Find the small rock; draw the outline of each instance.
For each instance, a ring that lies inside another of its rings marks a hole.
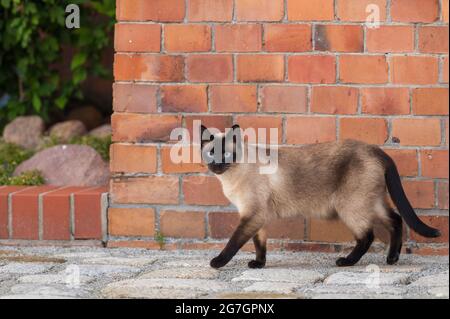
[[[409,273],[384,273],[382,272],[378,273],[366,272],[368,273],[358,272],[339,272],[331,275],[323,281],[327,285],[366,285],[370,287],[374,287],[380,285],[390,285],[403,284],[407,283],[409,277]]]
[[[33,300],[37,300],[37,299],[41,300],[46,299],[76,299],[71,297],[65,296],[58,296],[48,295],[28,294],[16,294],[14,295],[8,295],[0,296],[0,299],[11,299],[9,300],[17,299],[21,300],[22,299]]]
[[[108,277],[121,277],[131,275],[140,272],[140,269],[136,267],[115,265],[70,265],[76,269],[80,276],[95,277],[103,276]],[[67,274],[66,270],[64,270],[58,274],[63,275],[63,276]]]
[[[233,277],[232,281],[255,281],[278,282],[284,282],[295,283],[299,285],[302,285],[315,283],[323,279],[323,275],[315,271],[307,270],[278,269],[258,269],[256,270],[249,270],[245,271],[240,277],[234,278]]]
[[[109,169],[108,164],[104,162],[100,155],[92,147],[81,145],[58,145],[39,152],[29,159],[20,164],[15,170],[14,175],[16,176],[26,171],[39,170],[43,176],[47,184],[51,184],[57,186],[71,185],[76,186],[99,186],[106,185],[109,180]]]
[[[137,266],[138,267],[148,265],[153,263],[158,259],[154,258],[146,258],[142,257],[142,258],[108,257],[102,257],[98,258],[91,258],[83,260],[82,263],[92,264],[115,265]]]
[[[64,286],[60,285],[50,285],[28,284],[17,284],[11,288],[11,293],[17,294],[48,296],[76,297],[86,295],[87,292],[83,289],[78,289],[68,288]]]
[[[160,269],[151,271],[140,276],[141,279],[160,278],[170,278],[191,279],[215,279],[218,275],[218,271],[214,269],[192,268],[170,268],[168,269]]]
[[[45,274],[41,275],[33,275],[23,276],[18,279],[19,283],[24,283],[45,284],[64,284],[68,283],[68,279],[69,279],[67,274]],[[79,276],[79,282],[80,284],[84,284],[92,282],[95,279],[85,276]]]
[[[144,293],[143,290],[147,293],[153,290],[165,289],[172,290],[178,290],[210,292],[222,291],[228,288],[228,284],[219,281],[199,279],[169,279],[171,278],[159,279],[135,279],[116,282],[110,284],[104,289],[103,293],[107,295],[118,294],[128,294]]]
[[[107,298],[129,298],[162,299],[187,299],[196,298],[200,297],[203,293],[198,291],[178,289],[158,289],[153,287],[149,287],[143,282],[137,282],[130,284],[130,283],[119,285],[115,283],[109,285],[102,291],[103,295]]]
[[[448,287],[449,285],[449,272],[447,271],[439,274],[422,277],[411,283],[410,286],[415,287],[415,286],[426,287]]]
[[[49,135],[56,137],[59,141],[63,142],[67,142],[72,138],[81,136],[86,134],[86,128],[84,124],[80,121],[76,120],[72,120],[59,123],[52,126],[49,131]]]
[[[55,265],[53,264],[44,264],[22,263],[17,263],[13,262],[1,267],[0,268],[0,273],[21,274],[33,274],[42,273],[46,271],[47,271]]]
[[[299,287],[299,285],[294,283],[286,283],[280,282],[276,283],[274,282],[256,282],[251,285],[251,286],[244,288],[244,291],[249,292],[260,292],[275,293],[288,294],[293,293],[295,289]]]
[[[4,128],[3,135],[4,140],[8,143],[12,143],[20,146],[26,149],[35,149],[39,144],[43,133],[45,129],[44,121],[38,116],[22,116],[18,117],[10,123]]]
[[[88,130],[91,130],[101,125],[103,121],[103,117],[101,113],[93,106],[88,105],[82,107],[76,108],[69,112],[68,119],[73,120],[78,120],[82,122]]]
[[[92,136],[100,138],[105,138],[112,135],[112,129],[110,124],[105,124],[103,125],[98,127],[94,129],[89,132],[89,135]]]

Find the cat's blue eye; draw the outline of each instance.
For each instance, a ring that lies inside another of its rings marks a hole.
[[[212,158],[214,158],[214,153],[210,151],[206,153],[207,157]]]

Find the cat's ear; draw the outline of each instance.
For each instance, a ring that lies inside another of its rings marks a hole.
[[[205,144],[213,140],[214,138],[214,137],[208,129],[203,125],[201,125],[200,132],[201,145],[202,149],[204,145]]]

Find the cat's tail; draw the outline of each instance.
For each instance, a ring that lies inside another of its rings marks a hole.
[[[420,220],[416,214],[405,194],[397,168],[392,158],[380,149],[383,154],[380,154],[383,158],[385,165],[385,178],[388,191],[401,216],[409,227],[422,236],[429,238],[433,238],[441,236],[440,231],[427,225]]]

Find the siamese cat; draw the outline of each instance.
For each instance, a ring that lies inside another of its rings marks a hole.
[[[239,210],[240,222],[223,251],[209,263],[214,268],[224,267],[248,240],[253,239],[256,251],[256,259],[249,262],[249,268],[263,268],[266,262],[266,235],[265,228],[273,219],[291,217],[300,215],[309,218],[340,219],[352,232],[356,240],[356,245],[347,257],[340,258],[335,262],[339,267],[355,265],[368,250],[374,240],[373,225],[380,223],[388,229],[390,234],[390,244],[386,263],[392,265],[398,261],[402,245],[402,217],[410,228],[422,236],[431,238],[441,236],[439,231],[426,225],[418,218],[406,196],[395,163],[383,150],[376,146],[353,140],[316,144],[295,148],[286,147],[278,149],[278,169],[271,174],[261,174],[260,169],[263,164],[257,160],[250,163],[244,149],[248,147],[262,148],[258,145],[250,145],[242,139],[241,130],[237,124],[223,133],[213,135],[203,124],[201,130],[201,140],[202,159],[207,162],[209,170],[215,174],[221,182],[224,194]],[[399,215],[390,207],[387,197],[388,193],[398,210]]]

